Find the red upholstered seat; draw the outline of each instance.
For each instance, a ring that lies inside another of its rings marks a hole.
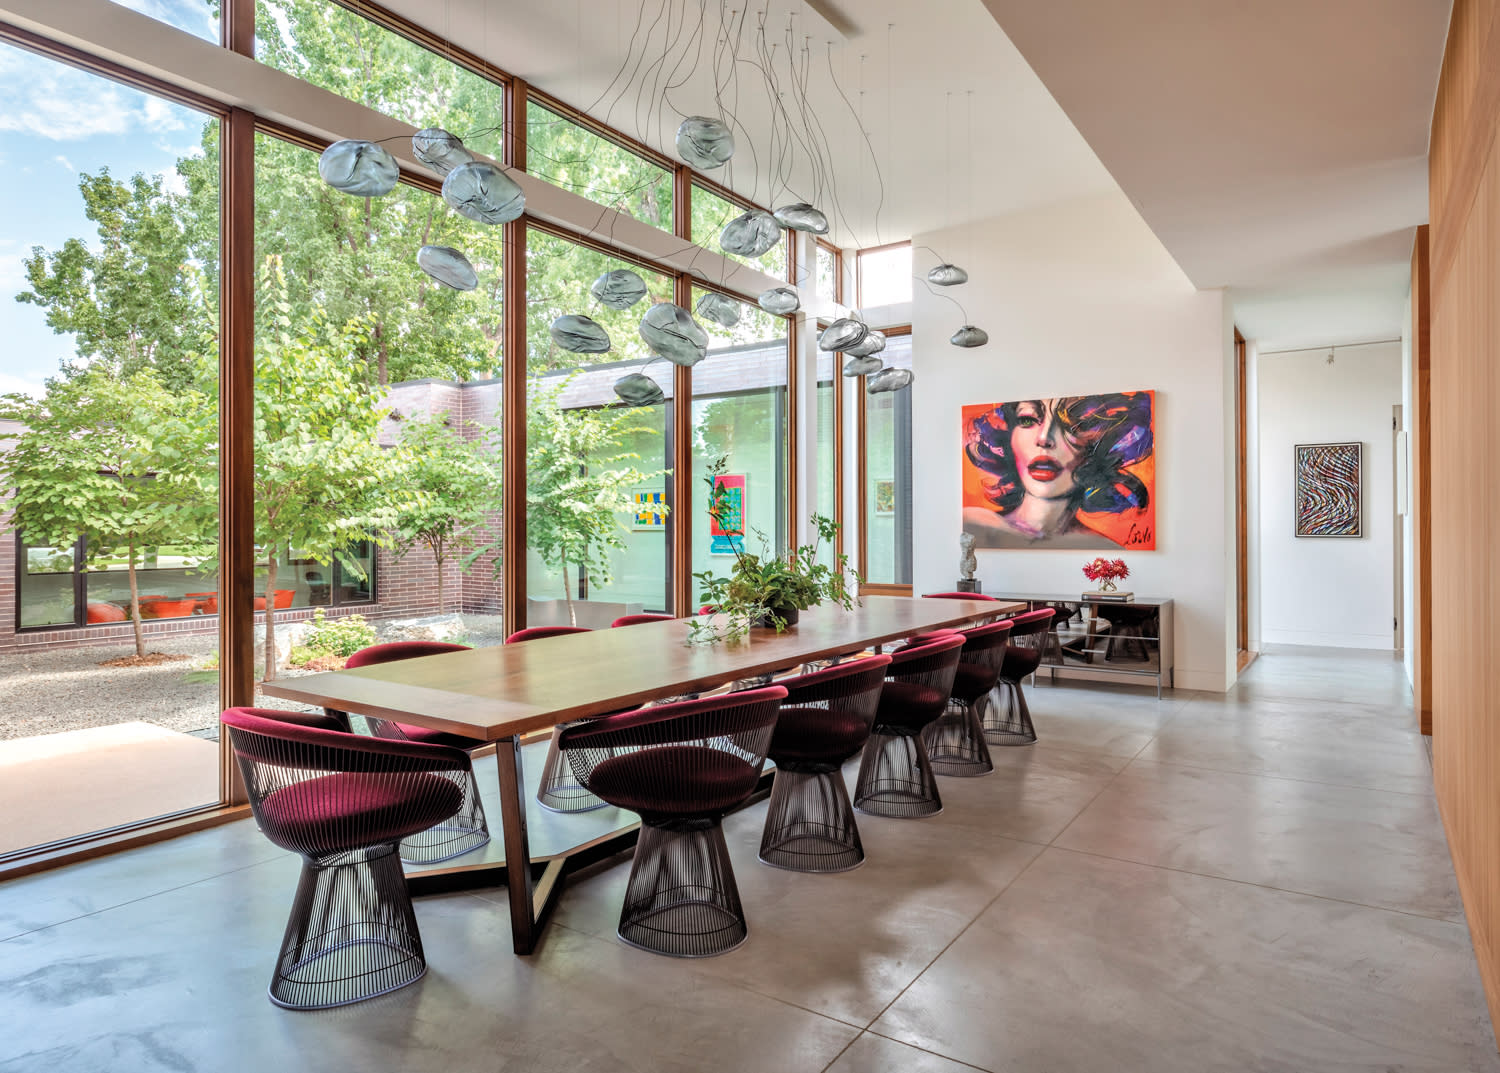
[[[613,805],[640,813],[688,816],[720,813],[736,805],[753,792],[759,777],[758,769],[735,755],[717,749],[693,745],[672,745],[626,753],[601,762],[591,773],[589,788],[595,795]]]
[[[978,664],[961,662],[956,670],[952,693],[954,698],[967,704],[988,693],[997,683],[998,673],[995,669]]]
[[[1012,645],[1007,645],[1000,677],[1010,681],[1017,681],[1033,673],[1041,663],[1042,649]]]
[[[641,613],[618,617],[611,622],[611,628],[620,628],[640,624],[673,620],[673,616],[664,614],[652,613]]]
[[[918,728],[933,720],[946,704],[947,696],[942,690],[914,683],[888,680],[882,691],[875,721],[877,726]]]
[[[815,762],[848,758],[861,748],[869,733],[870,720],[858,712],[812,708],[790,708],[782,706],[767,755],[779,765],[801,762]]]
[[[260,805],[265,818],[274,824],[278,837],[303,854],[322,855],[361,848],[373,843],[394,842],[423,831],[456,812],[464,800],[461,789],[450,779],[427,773],[338,772],[284,787],[267,795]]]

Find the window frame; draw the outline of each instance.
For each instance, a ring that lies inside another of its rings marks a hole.
[[[856,508],[859,521],[858,558],[857,570],[861,578],[867,577],[869,572],[868,521],[870,510],[868,499],[868,461],[866,376],[854,378],[857,392],[856,411]],[[860,587],[860,592],[875,595],[893,595],[912,596],[913,584],[863,583]],[[879,329],[889,338],[912,336],[912,325],[906,324]]]

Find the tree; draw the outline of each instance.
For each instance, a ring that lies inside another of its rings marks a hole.
[[[87,559],[92,564],[124,547],[128,573],[136,656],[146,656],[136,569],[150,546],[207,542],[202,520],[212,515],[194,471],[202,465],[200,454],[183,446],[201,440],[203,417],[213,405],[196,391],[169,392],[149,367],[121,376],[104,367],[93,367],[71,378],[51,381],[42,400],[15,394],[4,399],[0,415],[25,424],[14,448],[0,458],[0,481],[12,492],[16,528],[30,541],[67,546],[84,534]]]
[[[456,428],[444,412],[429,418],[407,421],[402,425],[401,443],[411,457],[403,472],[403,486],[415,495],[398,509],[391,535],[398,559],[420,545],[432,553],[437,571],[438,613],[444,613],[444,568],[454,554],[472,547],[476,530],[484,523],[499,495],[499,473],[494,461],[496,448],[487,431],[472,422]]]
[[[534,382],[528,406],[527,475],[527,545],[545,564],[560,571],[571,622],[577,623],[568,566],[582,568],[601,585],[613,579],[610,552],[625,547],[626,532],[619,518],[633,510],[632,488],[659,475],[664,471],[644,472],[628,464],[641,457],[623,446],[633,436],[654,432],[640,409],[610,406],[596,409],[563,409],[559,403],[562,387],[542,388]]]
[[[55,332],[75,334],[79,357],[124,376],[154,368],[163,386],[175,390],[187,387],[193,378],[192,358],[204,333],[213,327],[213,302],[206,302],[202,274],[193,263],[185,198],[163,190],[163,178],[135,174],[127,184],[113,178],[106,167],[96,175],[83,174],[78,182],[87,218],[96,225],[96,240],[92,245],[74,237],[53,252],[35,246],[24,265],[29,289],[18,293],[15,300],[45,308],[47,323]],[[70,376],[78,370],[65,366],[62,373]]]
[[[280,557],[295,548],[301,556],[325,564],[337,557],[347,572],[364,573],[355,559],[345,554],[354,544],[371,539],[385,544],[410,493],[402,476],[409,459],[405,448],[385,449],[378,443],[379,424],[390,411],[379,409],[349,359],[368,327],[359,321],[334,329],[316,311],[294,336],[283,273],[273,257],[261,270],[258,306],[270,337],[256,346],[254,419],[255,431],[254,485],[256,539],[266,570],[265,679],[275,677],[274,614],[273,597]]]

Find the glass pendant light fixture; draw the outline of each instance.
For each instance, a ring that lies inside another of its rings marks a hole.
[[[420,268],[438,282],[457,290],[468,291],[475,289],[478,283],[477,274],[466,256],[460,251],[451,247],[435,245],[424,245],[419,249],[416,260]]]
[[[320,156],[318,166],[319,174],[325,183],[335,189],[353,196],[366,197],[384,196],[393,190],[399,179],[399,167],[393,155],[383,147],[373,142],[353,139],[346,139],[332,142]]]
[[[559,317],[551,323],[549,330],[550,336],[559,347],[573,353],[605,353],[611,349],[611,342],[607,331],[590,317],[577,314],[568,314]]]

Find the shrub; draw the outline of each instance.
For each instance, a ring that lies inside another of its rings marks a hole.
[[[302,644],[292,651],[291,661],[295,664],[305,663],[320,656],[334,656],[346,658],[376,642],[375,628],[362,615],[352,615],[337,619],[326,619],[322,608],[317,608]]]

